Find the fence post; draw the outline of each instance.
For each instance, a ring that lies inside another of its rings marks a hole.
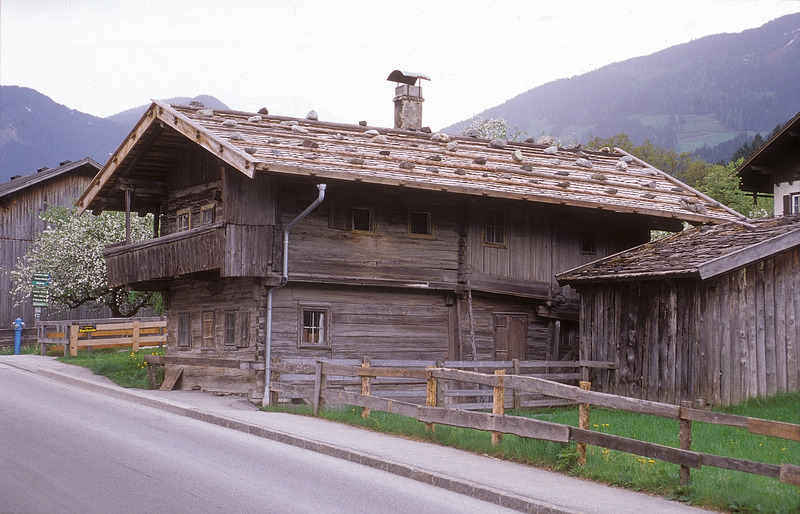
[[[77,357],[78,349],[77,342],[78,344],[78,333],[79,327],[76,325],[69,325],[68,337],[68,341],[70,356]]]
[[[313,412],[314,416],[318,414],[320,409],[324,407],[324,402],[323,395],[326,385],[326,376],[323,371],[323,367],[324,363],[321,361],[317,361],[316,364],[315,389],[314,393]]]
[[[436,390],[436,407],[444,407],[445,398],[444,393],[444,383],[437,380],[436,385],[437,389]],[[436,359],[436,368],[444,368],[444,359]]]
[[[426,406],[431,407],[436,407],[438,399],[437,400],[438,380],[433,375],[431,371],[432,368],[428,367],[428,376],[426,390]],[[426,423],[426,431],[435,432],[435,423]]]
[[[362,376],[361,381],[361,394],[368,396],[371,394],[370,381],[370,377],[366,376]],[[371,357],[363,356],[361,368],[370,368],[371,364]],[[362,419],[366,419],[370,417],[370,409],[367,407],[362,407],[361,413]]]
[[[493,414],[503,416],[504,414],[505,395],[504,382],[504,376],[506,373],[505,369],[495,370],[495,374],[498,378],[497,386],[494,387],[493,396]],[[503,434],[500,432],[493,431],[491,435],[491,442],[494,447],[502,442]]]
[[[683,450],[691,450],[692,435],[691,437],[692,421],[689,419],[685,419],[684,410],[692,407],[692,401],[681,401],[680,418],[680,426],[679,430],[680,448]],[[689,484],[690,480],[690,467],[682,465],[680,471],[680,485],[685,486]]]
[[[521,395],[519,389],[512,389],[513,401],[513,409],[517,410],[521,409]],[[521,368],[519,359],[512,359],[512,375],[520,375],[521,371]]]
[[[140,336],[140,321],[134,319],[132,329],[132,351],[137,354],[139,350]]]
[[[590,425],[589,420],[589,404],[580,403],[579,406],[579,428],[588,430]],[[577,442],[578,458],[578,463],[581,467],[586,465],[586,443]],[[591,390],[591,382],[587,381],[580,381],[579,385],[582,390]]]
[[[280,381],[280,372],[275,371],[276,365],[280,363],[280,357],[272,357],[270,378],[273,383],[276,383]],[[267,384],[267,389],[269,396],[269,405],[274,406],[278,405],[280,392],[271,390],[271,384]],[[266,381],[266,375],[265,378]]]

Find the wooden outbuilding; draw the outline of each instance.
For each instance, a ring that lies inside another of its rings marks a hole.
[[[695,228],[600,260],[558,275],[558,283],[578,288],[581,297],[580,358],[618,362],[618,369],[599,372],[592,379],[594,389],[621,395],[676,404],[695,400],[714,405],[736,404],[748,398],[800,390],[800,216],[796,215]]]
[[[50,205],[71,206],[102,167],[89,157],[75,162],[69,161],[62,162],[57,168],[44,168],[33,174],[25,176],[18,176],[7,182],[0,184],[0,327],[10,328],[14,320],[19,317],[30,327],[34,327],[34,308],[29,300],[17,306],[18,299],[11,295],[11,279],[8,272],[13,270],[19,258],[26,254],[35,236],[46,228],[45,222],[38,217]],[[47,308],[42,308],[42,319],[77,319],[90,317],[86,307],[63,312],[48,312]]]
[[[312,112],[306,119],[163,104],[155,101],[92,182],[76,205],[88,211],[117,210],[133,215],[157,214],[157,237],[148,242],[115,246],[106,251],[110,284],[165,292],[168,311],[168,358],[185,366],[179,387],[249,394],[257,400],[264,390],[264,362],[272,357],[501,359],[576,358],[577,297],[570,288],[557,285],[554,274],[650,240],[651,229],[680,230],[683,222],[698,224],[727,222],[742,217],[623,151],[589,152],[544,145],[432,134],[421,127],[391,129],[318,121]],[[418,93],[419,88],[398,86],[397,104]],[[224,368],[226,362],[251,363],[250,369]],[[407,125],[415,117],[400,116]]]

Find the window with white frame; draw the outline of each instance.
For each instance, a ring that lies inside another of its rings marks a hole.
[[[299,310],[298,322],[299,326],[299,332],[298,347],[303,348],[330,348],[330,311],[329,307],[317,306],[301,306]]]
[[[800,193],[796,193],[791,195],[790,200],[790,214],[800,214]]]

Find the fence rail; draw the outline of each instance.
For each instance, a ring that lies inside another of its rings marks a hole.
[[[492,374],[441,367],[429,367],[425,369],[410,369],[372,366],[380,361],[369,362],[365,359],[359,366],[319,361],[314,364],[314,386],[273,383],[269,388],[274,392],[306,398],[313,404],[315,414],[328,402],[362,407],[362,416],[369,416],[371,410],[379,410],[412,417],[429,425],[432,429],[438,424],[491,431],[493,443],[499,442],[504,434],[514,434],[524,437],[564,443],[574,441],[583,446],[583,460],[585,464],[585,444],[593,445],[681,465],[681,484],[689,484],[689,470],[709,466],[771,477],[789,484],[800,486],[800,466],[787,463],[776,465],[692,451],[692,422],[697,421],[743,428],[751,433],[800,442],[800,425],[735,415],[716,413],[692,408],[689,402],[679,406],[591,391],[589,382],[581,382],[581,388],[536,377],[505,374],[505,369],[499,369]],[[679,420],[680,448],[667,446],[590,430],[588,406],[597,406]],[[517,416],[504,415],[506,389],[543,395],[580,404],[580,426],[576,427]],[[472,384],[491,388],[493,402],[483,405],[493,413],[445,409],[442,393],[442,381],[455,381],[461,384]],[[426,380],[426,398],[425,405],[377,396],[371,386],[373,381],[382,377]],[[359,392],[348,391],[335,384],[331,377],[360,377],[362,386]],[[299,370],[298,364],[287,364],[275,366],[279,371]],[[308,363],[302,363],[301,368],[306,371]]]
[[[15,329],[11,328],[0,328],[0,347],[9,347],[14,346]],[[21,344],[24,345],[34,344],[36,341],[36,334],[37,336],[36,328],[23,328],[21,336]]]
[[[46,352],[46,345],[63,345],[65,356],[68,352],[72,356],[77,356],[78,348],[119,347],[131,346],[134,351],[138,351],[140,346],[162,346],[166,344],[166,320],[162,316],[157,318],[119,319],[52,321],[40,322],[37,328],[38,332],[37,340],[40,346],[40,352],[43,356]]]

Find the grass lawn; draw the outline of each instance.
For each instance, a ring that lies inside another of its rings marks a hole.
[[[165,350],[156,348],[142,348],[136,354],[129,349],[95,349],[90,353],[80,349],[77,357],[59,357],[58,360],[70,364],[90,368],[95,374],[105,376],[121,387],[129,388],[150,389],[147,371],[148,364],[144,360],[144,355],[163,355]],[[157,371],[162,375],[158,379],[163,381],[163,369]]]
[[[679,466],[627,453],[591,446],[587,447],[587,463],[585,467],[577,466],[577,451],[575,446],[528,439],[513,435],[504,435],[501,445],[492,447],[490,433],[469,429],[437,425],[434,432],[426,431],[425,424],[404,416],[373,411],[369,419],[361,419],[361,409],[356,407],[343,407],[324,410],[320,415],[327,419],[419,439],[537,466],[549,468],[577,476],[635,490],[645,491],[704,507],[736,512],[800,512],[800,492],[797,487],[781,483],[775,479],[710,467],[692,470],[690,486],[679,486]],[[696,451],[774,464],[788,463],[800,465],[800,443],[750,434],[745,429],[694,422],[692,449]],[[591,408],[590,429],[679,448],[679,421],[600,408]],[[720,410],[728,413],[800,424],[800,394],[787,394],[766,399],[760,398]],[[526,416],[552,422],[578,426],[578,407],[567,407],[532,411],[510,412],[506,414]],[[275,409],[310,415],[309,406],[276,407]]]

